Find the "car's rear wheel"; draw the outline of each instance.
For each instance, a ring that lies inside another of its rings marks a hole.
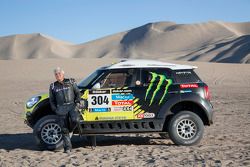
[[[182,111],[177,114],[173,116],[168,125],[168,133],[170,138],[175,144],[180,145],[194,145],[198,143],[202,138],[204,130],[204,125],[200,117],[196,114],[192,112],[188,111]]]
[[[35,137],[37,144],[38,145],[40,149],[53,150],[55,150],[60,148],[63,146],[63,142],[62,137],[61,128],[58,123],[58,117],[55,115],[48,115],[46,116],[41,118],[35,125],[33,129],[33,133]]]

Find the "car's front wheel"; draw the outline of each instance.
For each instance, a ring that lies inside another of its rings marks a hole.
[[[196,114],[192,112],[188,111],[182,111],[177,114],[173,116],[168,125],[168,133],[170,138],[175,144],[180,145],[194,145],[198,143],[202,138],[204,130],[204,125],[200,117]]]
[[[41,149],[51,150],[55,150],[60,148],[63,146],[63,142],[62,137],[61,128],[58,123],[58,117],[55,115],[49,115],[42,117],[35,125],[33,128],[33,133],[35,137],[37,144]]]

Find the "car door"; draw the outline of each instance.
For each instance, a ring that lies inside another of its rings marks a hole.
[[[135,69],[117,69],[113,70],[109,70],[100,78],[96,81],[95,85],[99,85],[98,88],[95,86],[93,86],[93,89],[88,90],[87,100],[88,102],[88,109],[84,113],[85,121],[101,121],[106,120],[104,121],[117,120],[123,120],[134,119],[133,107],[134,101],[134,93],[135,83],[137,75],[136,76],[137,70]]]
[[[136,99],[137,99],[135,103],[139,106],[140,106],[139,109],[135,108],[134,109],[134,117],[137,119],[155,118],[157,116],[158,112],[164,104],[169,98],[169,91],[171,88],[173,81],[172,77],[171,70],[164,68],[156,68],[158,69],[150,68],[146,68],[144,69],[140,69],[140,79],[136,82],[141,84],[136,85],[135,92]]]

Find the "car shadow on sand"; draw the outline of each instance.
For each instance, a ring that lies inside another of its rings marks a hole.
[[[12,150],[18,149],[31,150],[39,150],[36,145],[35,140],[32,133],[22,133],[18,134],[0,134],[0,149],[4,149],[9,151]]]
[[[124,145],[158,145],[173,146],[169,139],[167,143],[166,141],[167,140],[160,137],[151,137],[145,136],[147,137],[137,136],[110,136],[112,135],[106,136],[100,135],[96,137],[96,141],[97,147],[102,146]],[[85,137],[78,137],[76,138],[72,138],[72,142],[73,148],[86,147],[90,146],[91,145],[91,141],[90,141]]]
[[[102,136],[97,136],[96,140],[97,142],[97,147],[100,146],[124,145],[173,145],[165,142],[163,142],[165,140],[160,138],[155,137],[151,137],[131,136],[106,136],[100,135]],[[9,151],[17,149],[28,150],[38,151],[42,150],[36,145],[35,139],[32,133],[22,133],[18,134],[0,134],[0,149],[3,149]],[[72,142],[73,148],[87,147],[91,146],[91,143],[85,136],[81,137],[77,136],[79,135],[74,135],[72,139]],[[154,139],[160,139],[161,142],[155,142],[151,140]]]

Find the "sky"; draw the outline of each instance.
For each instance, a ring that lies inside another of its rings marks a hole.
[[[55,38],[76,44],[83,43],[120,32],[126,31],[143,25],[151,22],[168,21],[174,22],[180,24],[196,23],[210,21],[241,22],[250,22],[250,0],[163,0],[39,0],[0,0],[0,36],[4,36],[17,34],[41,33]]]

